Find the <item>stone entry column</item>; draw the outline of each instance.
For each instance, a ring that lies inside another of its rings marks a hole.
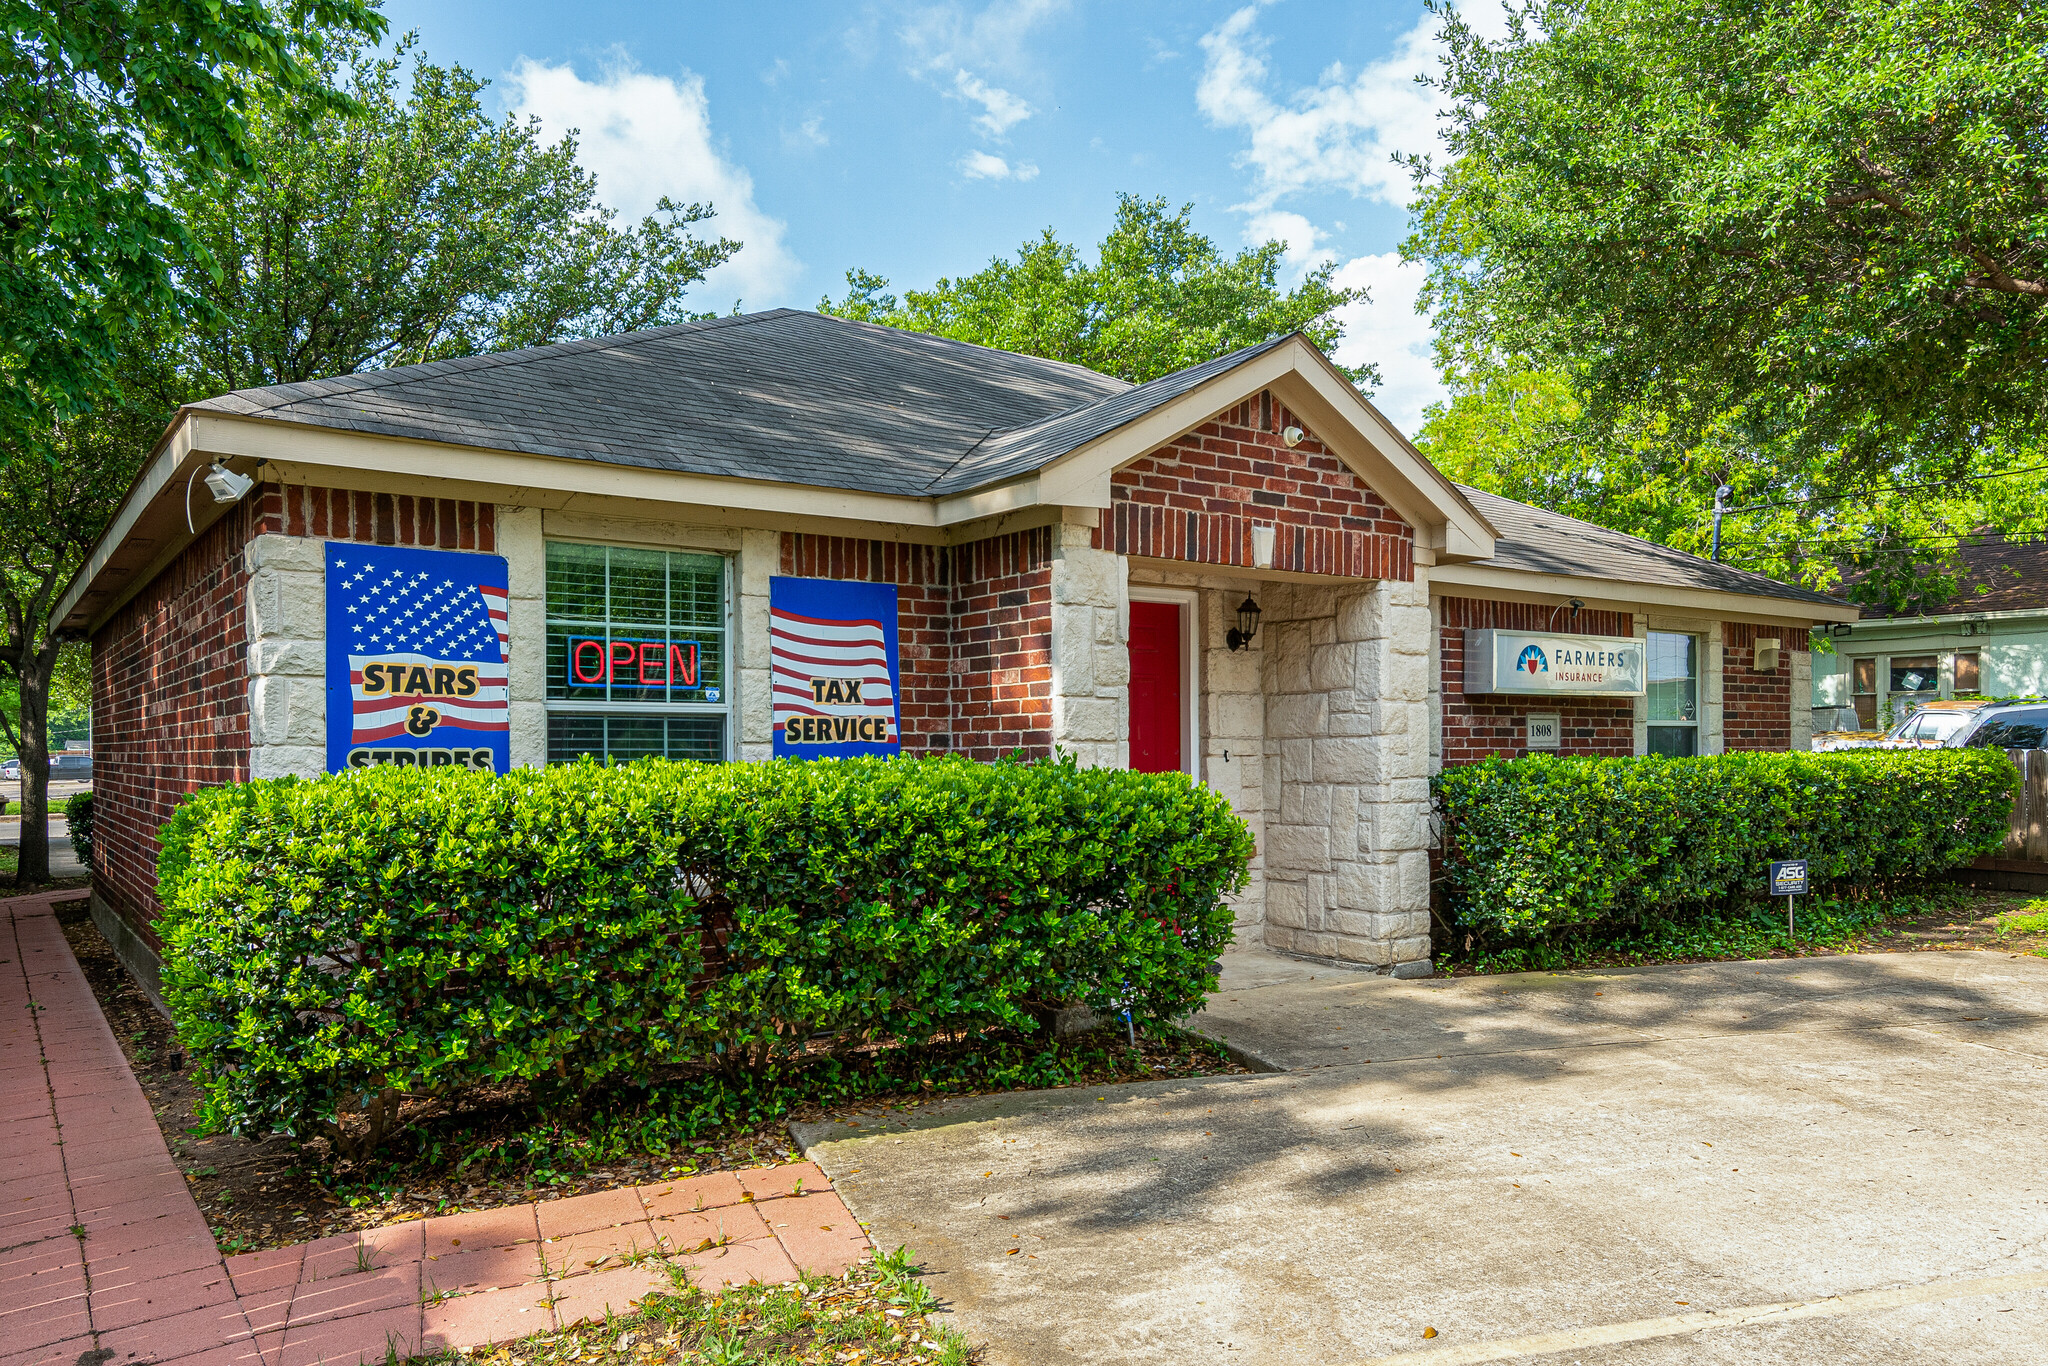
[[[1055,748],[1073,753],[1083,766],[1124,767],[1128,762],[1128,708],[1129,658],[1124,629],[1127,616],[1127,560],[1114,552],[1092,548],[1092,528],[1069,524],[1056,527],[1051,581],[1052,613],[1052,737]]]
[[[1429,971],[1429,830],[1427,679],[1429,628],[1427,583],[1383,580],[1358,587],[1276,586],[1265,599],[1265,687],[1267,711],[1266,943],[1279,950],[1391,970],[1396,976],[1423,976]]]

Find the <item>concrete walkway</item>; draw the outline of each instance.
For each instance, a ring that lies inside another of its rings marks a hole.
[[[52,904],[78,897],[72,891],[0,903],[0,1366],[73,1366],[87,1350],[110,1351],[104,1366],[157,1362],[199,1366],[340,1366],[512,1339],[628,1309],[650,1291],[671,1286],[663,1263],[681,1266],[698,1286],[794,1280],[800,1268],[834,1276],[864,1257],[872,1246],[818,1169],[806,1163],[704,1177],[409,1223],[223,1259],[57,923]]]
[[[2048,1359],[2048,961],[1955,951],[1398,983],[1256,953],[1233,954],[1204,1026],[1284,1073],[998,1096],[800,1129],[799,1137],[882,1245],[908,1244],[993,1366],[1077,1363],[1622,1362],[2036,1363]]]

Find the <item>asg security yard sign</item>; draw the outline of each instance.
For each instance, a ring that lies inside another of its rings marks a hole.
[[[773,747],[775,755],[807,757],[895,756],[901,750],[897,591],[895,585],[775,576],[770,582]]]
[[[329,542],[326,546],[328,770],[383,764],[465,767],[505,772],[510,769],[506,560],[495,555]]]
[[[1809,889],[1808,861],[1802,859],[1772,862],[1768,866],[1767,873],[1770,896],[1787,896],[1788,902],[1788,938],[1796,940],[1795,908],[1797,895],[1807,893]]]
[[[1489,629],[1473,629],[1464,631],[1464,689],[1466,693],[1558,697],[1633,697],[1645,695],[1645,641],[1638,639],[1517,632]]]

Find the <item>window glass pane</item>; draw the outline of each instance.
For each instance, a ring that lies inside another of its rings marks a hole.
[[[715,705],[727,703],[725,674],[726,566],[722,556],[551,543],[548,547],[547,698],[564,701]]]
[[[1942,712],[1923,712],[1924,724],[1920,737],[1945,743],[1973,719],[1968,713]]]
[[[1876,694],[1876,659],[1867,657],[1852,660],[1852,694]]]
[[[610,552],[610,618],[613,622],[666,624],[667,610],[666,552],[613,548]]]
[[[586,754],[606,762],[626,762],[647,757],[716,762],[724,760],[726,717],[718,715],[603,714],[556,712],[549,718],[549,762],[570,762]]]
[[[725,623],[724,582],[724,561],[717,556],[673,554],[669,556],[670,594],[670,623],[677,626],[722,629]]]
[[[2037,749],[2048,747],[2048,708],[2026,708],[1998,714],[1989,719],[1967,742],[1970,747],[1992,747],[2008,749]]]
[[[606,552],[604,547],[549,543],[546,548],[546,588],[548,617],[600,623],[605,618],[605,566]]]
[[[1937,657],[1929,655],[1916,657],[1895,657],[1890,662],[1890,692],[1934,692],[1939,688]]]
[[[1648,637],[1647,715],[1650,721],[1696,722],[1698,718],[1697,638],[1689,635],[1653,632]]]
[[[1649,754],[1670,757],[1689,757],[1697,754],[1697,728],[1692,726],[1651,726],[1648,731],[1647,748]]]
[[[1980,655],[1976,652],[1964,652],[1956,654],[1954,662],[1954,692],[1958,694],[1978,693],[1980,686]]]

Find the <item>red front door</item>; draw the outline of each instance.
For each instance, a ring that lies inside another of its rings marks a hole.
[[[1183,610],[1179,604],[1134,601],[1130,605],[1130,767],[1136,771],[1157,772],[1178,771],[1183,768],[1184,718],[1182,651]]]

